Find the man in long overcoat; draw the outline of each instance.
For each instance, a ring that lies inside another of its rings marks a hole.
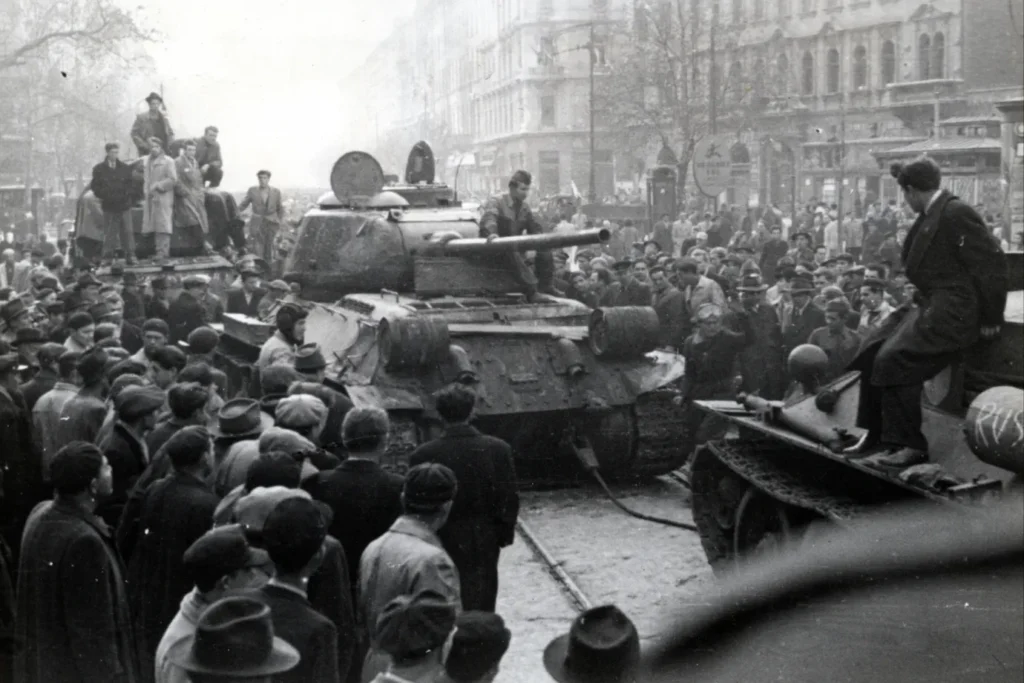
[[[454,473],[459,484],[448,521],[438,534],[446,551],[458,568],[464,609],[494,611],[498,588],[498,565],[500,549],[513,543],[519,504],[512,450],[509,444],[497,438],[482,434],[468,424],[473,414],[476,397],[472,390],[460,384],[452,384],[439,392],[436,398],[436,408],[446,426],[444,435],[419,447],[409,455],[410,468],[427,462],[446,466]]]
[[[917,289],[917,308],[904,307],[892,314],[873,337],[866,341],[853,365],[863,372],[858,423],[869,431],[862,451],[880,444],[890,452],[870,456],[867,461],[885,467],[901,468],[927,461],[927,443],[922,431],[921,395],[923,383],[957,360],[963,352],[980,341],[996,338],[1003,322],[1007,288],[1007,272],[1004,255],[982,219],[971,206],[941,188],[941,170],[933,160],[924,157],[905,165],[895,164],[891,169],[909,205],[919,214],[902,247],[901,259],[908,279]]]
[[[196,242],[201,246],[208,231],[208,221],[205,206],[205,197],[202,174],[195,156],[196,152],[196,143],[190,140],[184,144],[184,153],[175,162],[177,179],[174,188],[173,228],[191,230],[190,240]]]
[[[39,452],[33,442],[31,418],[18,387],[17,368],[20,360],[16,353],[0,355],[0,494],[0,531],[13,553],[17,554],[25,521],[34,505],[47,497],[43,486]]]
[[[261,170],[257,173],[258,185],[249,188],[244,199],[238,206],[239,214],[251,206],[252,210],[247,233],[247,242],[250,246],[250,250],[258,257],[263,259],[268,263],[272,263],[276,258],[275,242],[281,227],[285,221],[283,202],[280,190],[269,185],[271,174],[269,170]]]
[[[138,664],[124,578],[124,570],[105,523],[94,515],[96,499],[110,493],[112,474],[108,463],[95,445],[77,441],[61,450],[55,457],[50,470],[56,498],[38,505],[27,522],[21,549],[17,596],[17,636],[24,646],[16,659],[14,680],[25,683],[91,683],[95,681],[133,683],[138,680]]]
[[[139,654],[143,667],[143,680],[153,680],[156,649],[164,632],[176,614],[182,599],[190,590],[192,582],[183,565],[183,556],[186,550],[211,527],[213,515],[219,499],[205,479],[212,470],[212,444],[204,428],[192,426],[181,430],[166,443],[166,453],[174,468],[171,474],[151,484],[141,496],[130,500],[123,513],[117,532],[118,546],[128,567],[128,588],[133,617],[138,629]]]
[[[744,348],[738,356],[743,380],[742,390],[747,393],[755,393],[763,398],[775,400],[782,398],[786,388],[782,333],[776,309],[765,302],[765,292],[767,288],[759,274],[750,273],[741,280],[737,288],[742,308],[749,316],[754,336],[754,343]]]
[[[182,291],[168,309],[167,320],[170,330],[171,343],[186,341],[190,333],[197,328],[205,325],[206,315],[206,310],[201,300],[203,290],[207,284],[199,275],[190,275],[184,279]]]
[[[150,151],[145,163],[144,183],[145,195],[142,233],[154,235],[157,259],[166,259],[169,255],[170,245],[173,228],[174,189],[177,181],[177,172],[174,160],[165,154],[158,138],[154,137],[150,139]]]

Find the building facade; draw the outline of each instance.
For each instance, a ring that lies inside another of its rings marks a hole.
[[[623,20],[626,0],[420,0],[411,18],[385,39],[375,53],[341,85],[362,102],[368,82],[373,86],[369,104],[351,128],[362,135],[380,158],[387,171],[404,167],[404,155],[419,138],[431,143],[437,157],[439,177],[466,195],[483,195],[504,189],[511,172],[522,167],[533,172],[538,195],[571,194],[574,185],[581,194],[588,195],[590,171],[590,61],[593,57],[598,77],[606,60],[608,27]],[[602,131],[596,133],[594,164],[597,194],[612,194],[614,183],[614,157]]]

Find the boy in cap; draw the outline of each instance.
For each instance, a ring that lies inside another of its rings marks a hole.
[[[500,661],[507,651],[511,640],[511,633],[500,616],[491,612],[475,611],[466,611],[459,615],[456,621],[442,675],[437,679],[437,683],[492,683],[500,670]]]
[[[375,626],[374,636],[381,648],[392,660],[388,670],[377,675],[371,683],[434,683],[443,671],[442,658],[445,644],[455,624],[457,612],[455,606],[447,602],[444,596],[429,590],[410,595],[399,596],[385,607]]]
[[[369,680],[386,669],[390,659],[373,636],[373,628],[389,603],[397,597],[421,590],[433,590],[461,612],[461,601],[459,573],[454,563],[445,551],[437,533],[447,521],[457,489],[456,477],[448,467],[427,462],[412,468],[407,473],[402,495],[403,513],[385,534],[371,543],[364,552],[360,562],[357,619],[364,641],[368,641],[370,649],[363,667],[362,680]]]
[[[184,671],[172,663],[167,656],[170,646],[182,639],[194,635],[201,615],[210,606],[222,598],[240,590],[252,588],[248,574],[243,571],[247,566],[257,561],[254,550],[250,547],[239,525],[228,525],[208,531],[191,545],[185,552],[182,559],[183,574],[195,587],[182,599],[180,608],[165,631],[156,650],[156,683],[186,683],[188,679]]]
[[[95,329],[95,323],[91,315],[85,312],[76,312],[69,317],[67,321],[67,328],[70,334],[64,344],[65,348],[69,351],[84,352],[93,346],[93,340]]]
[[[861,339],[858,333],[848,327],[847,318],[851,309],[845,298],[840,297],[827,302],[825,310],[825,326],[815,329],[811,334],[807,342],[824,350],[828,359],[828,367],[823,381],[828,382],[841,375],[856,355],[860,345]]]
[[[30,380],[20,385],[20,390],[25,401],[27,409],[31,413],[39,399],[56,385],[58,381],[57,363],[59,358],[66,351],[62,345],[52,342],[47,342],[38,345],[34,354],[37,370]]]

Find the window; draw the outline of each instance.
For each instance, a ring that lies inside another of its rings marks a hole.
[[[649,34],[649,29],[647,7],[645,3],[638,1],[634,8],[634,32],[638,41],[644,42],[648,40]]]
[[[555,99],[554,95],[542,95],[540,100],[541,110],[541,118],[540,122],[541,126],[552,127],[556,126],[555,119]]]
[[[801,94],[808,95],[814,94],[815,89],[814,84],[814,60],[809,50],[803,54],[801,68],[802,72],[801,85]]]
[[[765,68],[765,64],[763,59],[756,59],[751,76],[752,88],[755,96],[759,99],[764,95],[764,84],[768,77]]]
[[[890,40],[885,40],[882,45],[881,56],[881,72],[883,85],[888,85],[895,81],[896,69],[896,51],[894,42]]]
[[[729,71],[728,82],[726,85],[727,90],[731,95],[732,101],[739,101],[743,96],[745,89],[743,81],[742,66],[739,61],[734,61],[731,65]]]
[[[792,13],[792,0],[779,0],[778,4],[779,12],[779,18],[785,18],[790,17]]]
[[[839,51],[833,47],[827,54],[827,93],[835,93],[839,91],[840,81],[840,62]]]
[[[858,45],[854,51],[854,62],[853,66],[854,86],[855,89],[867,88],[868,74],[867,53],[866,48],[862,45]]]
[[[753,0],[753,18],[756,20],[761,20],[765,18],[765,9],[764,0]]]
[[[546,195],[552,195],[558,193],[560,189],[560,160],[558,151],[553,151],[541,150],[538,156],[539,163],[538,184],[538,190],[541,196]]]
[[[607,66],[607,44],[605,36],[595,36],[594,40],[592,57],[596,66]]]
[[[742,23],[744,19],[743,12],[744,9],[743,4],[744,0],[732,0],[732,21],[734,24],[738,24]]]
[[[781,93],[787,93],[790,81],[790,67],[788,57],[783,53],[778,55],[776,65],[777,75],[777,79],[776,83]]]
[[[918,44],[918,76],[919,80],[927,80],[931,78],[930,72],[931,50],[931,42],[928,34],[924,34],[919,37]]]
[[[553,38],[549,36],[543,36],[540,40],[537,56],[537,62],[539,66],[550,66],[554,64],[555,58],[555,47]]]
[[[945,46],[944,35],[941,33],[936,33],[933,38],[931,49],[931,63],[930,74],[931,78],[936,79],[943,78],[945,73],[944,65],[945,57]]]

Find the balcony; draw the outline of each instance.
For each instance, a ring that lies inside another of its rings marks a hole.
[[[906,104],[931,104],[937,99],[945,99],[957,96],[963,84],[962,79],[933,79],[918,81],[891,82],[886,88],[888,95],[887,99],[889,104],[895,105]]]

